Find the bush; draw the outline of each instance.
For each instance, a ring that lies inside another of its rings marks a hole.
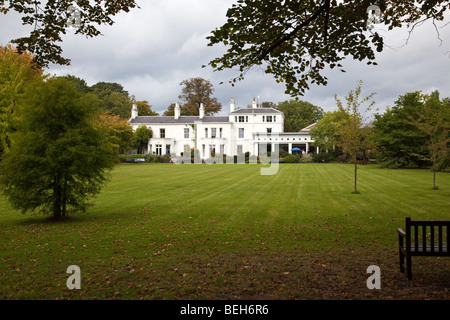
[[[333,153],[331,152],[327,153],[323,152],[324,153],[313,154],[312,156],[312,160],[313,162],[322,163],[332,162],[337,160],[337,156]]]
[[[300,160],[301,160],[302,163],[311,163],[312,161],[312,155],[310,154],[303,154]]]
[[[300,159],[301,158],[297,155],[292,154],[288,154],[284,159],[284,162],[287,163],[298,163]]]
[[[279,152],[279,156],[280,158],[284,158],[290,154],[288,152],[284,150],[280,150]]]

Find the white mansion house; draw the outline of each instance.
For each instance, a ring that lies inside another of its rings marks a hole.
[[[198,150],[201,158],[205,159],[216,153],[230,155],[230,156],[248,152],[252,155],[260,155],[277,147],[292,154],[292,149],[298,148],[307,153],[314,151],[318,152],[318,148],[311,146],[312,140],[309,132],[315,124],[310,125],[299,132],[284,132],[284,114],[278,110],[271,108],[261,108],[253,98],[252,108],[236,108],[233,97],[230,103],[230,111],[227,116],[204,116],[204,106],[200,104],[199,116],[180,116],[180,108],[178,102],[174,109],[174,116],[138,116],[137,105],[133,105],[129,122],[134,130],[141,126],[146,126],[152,129],[154,135],[149,139],[146,152],[159,155],[170,154],[177,156],[189,149],[194,148]]]

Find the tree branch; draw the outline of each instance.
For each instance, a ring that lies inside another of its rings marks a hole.
[[[327,3],[329,8],[329,0],[327,0],[324,5],[321,6],[318,11],[315,12],[311,17],[304,21],[293,29],[291,32],[282,36],[269,47],[270,48],[260,50],[259,54],[257,54],[256,58],[258,61],[262,61],[266,56],[278,47],[283,43],[289,40],[299,31],[304,27],[308,25],[314,20],[327,8]]]

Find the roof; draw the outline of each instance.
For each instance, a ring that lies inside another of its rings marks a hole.
[[[315,123],[313,124],[312,124],[300,130],[301,133],[309,133],[316,125],[316,123]]]
[[[139,116],[130,120],[130,124],[143,123],[159,123],[166,124],[170,123],[179,124],[192,124],[196,122],[229,122],[228,116],[206,116],[201,119],[197,116],[181,116],[177,119],[174,118],[174,116]]]
[[[231,114],[260,114],[277,113],[282,114],[282,112],[278,110],[271,108],[245,108],[241,109],[238,109],[230,113]]]

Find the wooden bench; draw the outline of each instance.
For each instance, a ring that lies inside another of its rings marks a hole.
[[[450,221],[413,221],[407,216],[405,231],[398,229],[399,239],[400,272],[404,273],[406,268],[408,279],[412,280],[412,271],[411,256],[450,256],[450,253],[448,249],[449,237],[449,229]]]

